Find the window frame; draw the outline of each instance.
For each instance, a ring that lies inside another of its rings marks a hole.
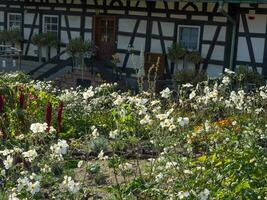
[[[200,47],[200,33],[201,27],[197,25],[178,25],[178,29],[177,38],[178,43],[180,44],[180,28],[197,28],[198,30],[197,46],[197,48],[195,49],[186,49],[189,51],[199,51]]]
[[[23,21],[22,16],[23,18],[22,13],[9,12],[8,14],[7,12],[7,29],[8,31],[12,30],[10,26],[10,20],[11,22],[10,17],[10,16],[15,15],[16,16],[20,16],[20,18],[21,18],[19,31],[22,32],[23,28]]]
[[[53,31],[49,31],[45,30],[46,23],[45,22],[45,18],[48,17],[53,18],[57,18],[57,25],[56,23],[57,27],[56,36],[58,39],[59,29],[59,16],[57,15],[43,15],[42,18],[42,23],[43,21],[42,26],[42,32],[45,33],[52,32],[53,34]],[[50,23],[48,24],[52,24],[54,23]]]

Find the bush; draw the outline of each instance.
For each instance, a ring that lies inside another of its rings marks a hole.
[[[195,71],[183,70],[182,71],[178,71],[175,75],[175,77],[174,79],[177,85],[181,85],[183,84],[190,83],[194,85],[195,85],[200,82],[205,81],[207,80],[207,76],[206,72],[200,72],[196,74]]]

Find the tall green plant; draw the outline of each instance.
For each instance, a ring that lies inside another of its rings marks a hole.
[[[18,43],[22,41],[21,32],[19,30],[13,29],[15,30],[4,30],[0,32],[0,42],[6,42],[12,44]]]
[[[189,52],[185,55],[185,59],[188,61],[192,62],[195,66],[195,75],[199,74],[200,66],[201,62],[202,64],[203,59],[200,53],[201,52],[195,51],[191,51],[193,52]]]
[[[186,53],[186,49],[182,47],[179,43],[173,43],[171,47],[168,48],[168,56],[171,61],[175,63],[175,68],[177,68],[178,62],[183,59],[184,59],[184,57]]]
[[[81,38],[75,38],[71,40],[70,41],[68,45],[66,50],[69,55],[69,56],[73,58],[73,65],[74,67],[78,67],[77,59],[78,60],[82,61],[81,67],[83,68],[84,64],[84,58],[86,54],[87,53],[91,50],[92,46],[90,41],[85,41]]]
[[[46,47],[46,61],[50,60],[49,59],[49,55],[52,47],[57,47],[58,43],[57,37],[52,33],[48,33],[50,32],[46,33],[40,33],[34,36],[32,39],[33,44],[37,46],[38,48],[38,52],[39,62],[41,62],[42,56],[42,48],[45,47]]]

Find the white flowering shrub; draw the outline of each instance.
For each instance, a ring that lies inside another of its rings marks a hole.
[[[227,70],[225,76],[218,80],[202,82],[194,86],[190,84],[181,85],[180,89],[174,92],[167,88],[157,94],[145,92],[134,95],[129,92],[122,93],[116,90],[117,84],[104,84],[96,88],[60,90],[53,87],[51,83],[22,81],[15,75],[5,75],[6,84],[1,85],[0,96],[0,134],[1,138],[0,151],[0,196],[2,200],[33,199],[68,199],[72,200],[95,199],[166,199],[170,200],[183,199],[266,199],[267,165],[267,86],[263,86],[249,92],[235,86],[234,72]]]

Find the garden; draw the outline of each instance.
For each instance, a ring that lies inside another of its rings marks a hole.
[[[247,90],[240,82],[236,73],[226,69],[222,77],[215,80],[207,80],[193,84],[188,83],[180,84],[174,92],[167,88],[158,93],[143,91],[137,93],[119,91],[116,83],[105,83],[95,88],[72,88],[65,91],[55,87],[52,82],[35,81],[20,72],[0,75],[0,189],[0,200],[64,199],[69,200],[103,199],[118,200],[159,200],[198,199],[202,200],[213,199],[266,199],[267,193],[267,86],[260,86]]]

